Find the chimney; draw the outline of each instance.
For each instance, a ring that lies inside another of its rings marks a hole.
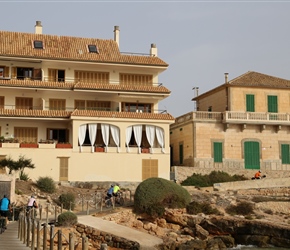
[[[119,35],[120,36],[119,32],[120,34],[119,26],[114,26],[114,40],[117,44],[119,48],[119,37],[120,39]]]
[[[36,21],[35,30],[35,34],[42,34],[42,28],[41,21]]]
[[[230,73],[224,73],[225,77],[225,83],[228,83],[228,74]]]
[[[157,49],[156,44],[151,44],[150,55],[150,56],[154,56],[152,57],[156,56],[157,58]]]

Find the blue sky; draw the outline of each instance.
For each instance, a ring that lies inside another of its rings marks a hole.
[[[206,1],[117,1],[92,1],[28,1],[0,0],[1,11],[0,18],[0,29],[2,30],[34,33],[34,26],[36,21],[41,21],[43,26],[43,33],[48,34],[106,39],[113,39],[113,30],[115,25],[120,26],[120,52],[149,53],[151,43],[155,43],[158,49],[158,56],[169,64],[169,68],[159,76],[159,82],[171,90],[171,96],[160,103],[160,110],[165,109],[175,117],[194,110],[194,104],[191,100],[195,94],[193,87],[199,87],[200,94],[205,92],[224,83],[224,73],[228,71],[230,80],[249,71],[254,71],[290,80],[290,34],[288,27],[290,20],[290,1]]]

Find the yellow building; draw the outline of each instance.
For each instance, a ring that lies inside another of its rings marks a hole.
[[[283,79],[255,72],[250,71],[228,82],[228,74],[225,74],[225,83],[192,99],[196,104],[196,111],[185,114],[176,118],[174,124],[170,125],[171,166],[190,166],[198,168],[202,173],[208,173],[213,170],[222,170],[234,174],[243,174],[250,177],[258,169],[273,176],[289,176],[290,163],[290,80]]]
[[[58,181],[140,181],[155,175],[169,180],[170,167],[169,125],[174,122],[174,118],[166,112],[159,110],[159,102],[170,95],[170,91],[158,81],[159,74],[167,69],[168,64],[158,57],[156,44],[152,44],[148,54],[121,53],[119,47],[120,34],[119,27],[115,26],[113,39],[103,39],[47,35],[43,34],[41,21],[36,21],[35,33],[0,31],[0,159],[10,157],[16,161],[21,154],[31,159],[37,168],[24,171],[34,180],[41,176],[49,176]]]

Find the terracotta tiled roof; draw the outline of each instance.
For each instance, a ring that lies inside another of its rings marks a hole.
[[[35,88],[56,89],[71,89],[71,90],[75,89],[98,90],[102,90],[124,92],[133,92],[160,93],[169,94],[172,92],[162,85],[158,86],[140,85],[124,85],[114,84],[92,83],[87,83],[83,82],[79,83],[61,82],[46,82],[33,80],[3,79],[0,78],[0,86]]]
[[[264,74],[252,71],[248,71],[248,72],[228,82],[228,84],[235,86],[240,86],[251,87],[249,86],[258,87],[266,87],[285,88],[289,88],[290,86],[290,80],[287,80],[280,78]]]
[[[28,80],[8,79],[1,79],[0,77],[0,86],[20,87],[32,88],[36,88],[55,89],[73,89],[74,83],[60,82],[47,82],[32,80]]]
[[[117,118],[141,119],[167,120],[172,120],[176,119],[171,115],[166,113],[146,113],[124,112],[101,111],[89,110],[77,110],[73,111],[53,110],[36,110],[14,109],[0,109],[0,117],[24,117],[47,118],[69,118],[72,116],[92,117]]]
[[[126,112],[119,112],[105,111],[85,110],[76,110],[74,111],[73,111],[71,116],[77,116],[96,117],[101,117],[116,118],[120,118],[139,119],[145,119],[164,120],[173,120],[173,122],[175,118],[171,115],[167,113],[146,113]]]
[[[69,60],[82,61],[86,61],[102,63],[132,64],[157,66],[166,67],[169,65],[157,57],[152,56],[134,55],[125,55],[120,53],[117,43],[113,40],[108,40],[92,38],[86,38],[63,36],[27,33],[18,32],[0,31],[0,56],[16,57],[40,59]],[[33,46],[33,41],[38,40],[43,42],[44,49],[35,49]],[[88,53],[88,45],[96,45],[99,53]]]
[[[167,88],[161,85],[160,86],[140,85],[127,85],[111,84],[107,84],[89,83],[79,83],[74,86],[75,89],[83,89],[102,90],[107,90],[133,92],[140,92],[165,93],[169,94],[170,92]]]
[[[35,110],[15,109],[0,109],[0,117],[29,117],[48,118],[69,118],[71,113],[72,112],[60,110]]]
[[[248,72],[223,84],[218,86],[217,87],[210,90],[193,98],[192,101],[199,100],[208,95],[211,94],[220,89],[231,86],[251,87],[272,88],[290,88],[290,80],[288,80],[268,75],[252,71],[248,71]]]

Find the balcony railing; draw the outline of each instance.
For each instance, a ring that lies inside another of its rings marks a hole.
[[[286,125],[290,125],[290,113],[273,113],[263,112],[265,113],[259,112],[237,112],[233,111],[217,112],[197,111],[195,112],[191,112],[184,115],[176,118],[176,123],[179,123],[190,120],[199,121],[210,121],[214,122],[233,123],[246,124],[244,123],[253,124],[267,124],[280,125],[284,124]]]
[[[225,111],[224,114],[223,118],[223,122],[228,123],[236,123],[234,122],[243,123],[250,123],[269,124],[290,124],[290,114],[286,113],[271,113],[265,112],[267,113],[255,112],[243,112]]]

